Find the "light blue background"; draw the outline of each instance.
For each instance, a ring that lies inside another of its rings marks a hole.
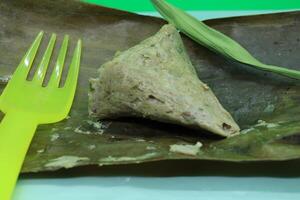
[[[295,161],[281,162],[237,163],[199,161],[169,161],[150,163],[138,165],[107,166],[102,168],[94,167],[89,167],[66,170],[62,170],[54,173],[26,175],[20,180],[16,189],[14,200],[98,200],[102,199],[109,200],[178,200],[218,200],[216,199],[227,200],[235,199],[244,200],[300,200],[300,160]]]
[[[268,164],[258,164],[258,166],[245,164],[223,164],[216,162],[188,162],[182,161],[174,163],[156,164],[151,168],[144,165],[134,167],[130,166],[127,168],[123,166],[110,171],[105,168],[97,168],[98,174],[87,175],[88,169],[81,170],[63,171],[58,174],[36,175],[28,175],[22,177],[19,181],[16,188],[13,200],[113,200],[117,199],[128,200],[184,200],[188,199],[213,200],[219,199],[226,200],[237,199],[248,200],[259,199],[268,200],[300,200],[300,174],[298,171],[300,162],[295,162]],[[252,14],[272,12],[273,11],[241,11],[195,12],[194,10],[193,14],[200,19]],[[143,14],[158,15],[155,13],[145,13]],[[76,177],[69,176],[71,174],[76,175]]]
[[[244,177],[216,177],[206,176],[184,177],[168,177],[160,178],[150,177],[146,178],[142,177],[103,177],[98,177],[71,178],[53,179],[21,180],[17,188],[16,193],[15,200],[98,200],[102,199],[109,200],[142,200],[146,199],[153,200],[176,200],[199,199],[207,200],[210,199],[216,199],[229,200],[233,199],[250,200],[256,199],[273,200],[300,200],[300,195],[299,188],[300,182],[300,178],[288,178],[254,177],[242,178]]]

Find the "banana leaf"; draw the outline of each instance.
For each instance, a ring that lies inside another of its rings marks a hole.
[[[219,56],[182,35],[184,44],[201,80],[210,86],[222,104],[233,116],[243,130],[241,135],[227,139],[201,134],[197,131],[177,126],[140,119],[133,119],[127,118],[111,121],[99,121],[88,116],[88,94],[89,86],[88,79],[96,76],[96,70],[105,62],[112,59],[116,51],[122,51],[127,49],[156,33],[166,22],[161,19],[143,16],[102,7],[90,5],[70,0],[59,0],[55,1],[47,0],[0,0],[0,90],[2,91],[5,85],[24,53],[40,30],[44,30],[48,36],[53,32],[57,33],[60,42],[64,34],[69,34],[74,47],[76,39],[82,38],[84,44],[81,69],[76,96],[69,118],[59,123],[39,126],[26,157],[22,172],[33,172],[48,171],[86,165],[111,165],[146,162],[159,160],[176,159],[189,159],[222,160],[239,162],[246,161],[284,160],[300,158],[300,85],[298,81],[254,69]],[[300,70],[300,35],[299,31],[300,21],[300,12],[285,13],[209,20],[205,23],[236,40],[244,46],[256,57],[266,63],[274,63],[294,69]],[[174,151],[170,151],[174,145],[188,147],[195,144],[200,150],[193,155]],[[200,149],[199,142],[203,144]]]

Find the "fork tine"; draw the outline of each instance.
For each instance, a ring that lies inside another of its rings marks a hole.
[[[35,73],[33,80],[33,82],[37,83],[38,85],[42,85],[44,78],[46,74],[49,63],[53,50],[53,49],[55,45],[56,38],[56,34],[52,34],[52,35],[46,50],[41,61],[41,62],[38,67],[36,72]]]
[[[51,76],[50,80],[48,84],[48,86],[53,87],[58,87],[60,82],[61,77],[64,65],[66,55],[68,47],[69,36],[67,35],[65,35],[59,54],[56,64]]]
[[[14,73],[12,77],[12,79],[26,80],[27,76],[29,72],[35,57],[40,44],[44,33],[42,30],[37,36],[31,46],[28,50],[18,66]]]
[[[74,51],[74,53],[69,70],[66,81],[65,82],[64,88],[73,93],[75,92],[72,92],[76,89],[76,85],[78,77],[79,72],[80,62],[81,52],[82,44],[81,40],[78,40],[76,48]]]

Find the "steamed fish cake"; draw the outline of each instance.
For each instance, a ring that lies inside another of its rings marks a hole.
[[[209,87],[199,79],[193,66],[184,48],[180,35],[173,25],[164,25],[158,33],[135,46],[123,52],[119,53],[110,61],[102,65],[98,71],[98,77],[90,80],[91,86],[89,97],[89,110],[90,114],[101,119],[112,119],[122,117],[141,117],[163,122],[181,125],[197,129],[204,129],[212,133],[227,137],[238,134],[240,129],[232,117],[222,106]]]

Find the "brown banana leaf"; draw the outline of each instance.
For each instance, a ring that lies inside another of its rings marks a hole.
[[[0,79],[0,90],[4,89],[7,75],[11,75],[24,53],[40,30],[45,30],[48,36],[53,32],[58,34],[60,43],[64,34],[70,34],[72,46],[79,37],[83,39],[83,49],[81,71],[75,101],[69,118],[59,123],[40,126],[34,138],[23,167],[23,172],[38,172],[85,165],[112,165],[170,159],[195,159],[241,161],[285,160],[300,158],[300,85],[297,81],[253,69],[246,66],[228,60],[215,54],[183,36],[184,43],[200,78],[210,86],[223,105],[233,116],[244,131],[242,135],[226,139],[203,135],[196,131],[177,126],[139,119],[121,119],[114,121],[105,121],[99,122],[88,117],[87,93],[89,88],[88,78],[97,76],[96,71],[100,65],[112,58],[116,51],[122,51],[137,44],[146,38],[156,33],[165,22],[161,19],[143,16],[67,0],[39,0],[0,0],[0,76],[5,77]],[[285,13],[221,19],[205,21],[207,24],[237,40],[255,56],[264,62],[284,66],[300,70],[300,12]],[[196,155],[187,155],[176,152],[170,152],[170,145],[177,144],[195,144],[199,141],[204,145]]]

